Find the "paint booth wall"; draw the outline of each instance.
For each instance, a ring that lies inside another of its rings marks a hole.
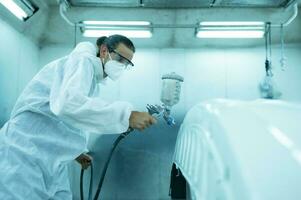
[[[9,117],[11,111],[18,96],[31,78],[36,74],[39,68],[39,48],[34,42],[23,35],[11,26],[5,21],[0,18],[0,85],[0,128]]]
[[[130,101],[139,108],[144,108],[146,100],[150,103],[158,103],[160,95],[161,83],[161,75],[174,71],[186,78],[182,88],[182,93],[180,103],[176,106],[181,112],[185,112],[198,102],[213,98],[224,98],[250,100],[259,98],[258,85],[265,75],[264,65],[265,59],[265,49],[262,47],[247,47],[245,48],[236,48],[214,49],[210,48],[190,49],[138,49],[134,56],[135,67],[131,70],[126,72],[119,82],[110,82],[107,86],[108,90],[104,98],[108,97],[109,100],[115,100],[120,99]],[[279,89],[283,94],[281,98],[285,100],[294,101],[301,101],[301,95],[300,91],[301,83],[301,69],[300,62],[301,44],[287,44],[284,53],[287,58],[285,67],[282,71],[280,64],[280,45],[273,46],[272,63],[275,80]],[[71,51],[72,47],[53,45],[42,48],[41,52],[40,67],[55,59],[67,54]]]

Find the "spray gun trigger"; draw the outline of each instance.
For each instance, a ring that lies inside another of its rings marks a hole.
[[[146,106],[148,111],[150,115],[154,115],[155,114],[160,115],[160,113],[161,113],[163,109],[159,106],[157,105],[153,105],[147,104],[147,106]]]

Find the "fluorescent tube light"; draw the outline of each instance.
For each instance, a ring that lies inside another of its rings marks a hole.
[[[29,1],[27,0],[0,0],[0,4],[1,4],[5,7],[19,19],[25,21],[35,13],[38,9],[38,8]]]
[[[241,31],[213,31],[203,30],[199,30],[196,36],[199,38],[262,38],[264,35],[264,31],[255,30]]]
[[[200,38],[260,38],[264,37],[264,27],[265,23],[263,22],[251,21],[224,21],[216,22],[218,21],[214,22],[200,22],[200,26],[197,30],[197,32],[196,36]]]
[[[232,27],[223,26],[217,27],[213,26],[215,27],[211,26],[205,26],[203,27],[202,27],[198,30],[222,30],[220,31],[225,30],[229,31],[231,30],[235,31],[236,30],[264,30],[264,27],[254,26],[256,27],[246,26],[240,27],[236,26]]]
[[[203,26],[264,26],[265,24],[264,22],[252,21],[254,22],[248,21],[223,21],[219,22],[217,21],[213,21],[211,22],[200,22],[200,25]]]
[[[12,13],[18,18],[21,20],[23,20],[27,18],[28,16],[24,10],[20,7],[12,0],[0,0],[0,3],[4,6]]]
[[[148,27],[151,23],[147,21],[83,21],[84,26],[81,28],[84,37],[95,37],[106,36],[114,34],[119,34],[124,35],[131,38],[148,38],[152,37],[151,27]]]
[[[146,21],[83,21],[83,24],[88,25],[124,25],[141,26],[145,26],[150,25],[150,22]]]
[[[130,38],[148,38],[152,37],[152,35],[151,31],[147,30],[98,30],[94,30],[88,29],[83,31],[83,36],[86,37],[96,37],[107,36],[115,34],[120,34]]]

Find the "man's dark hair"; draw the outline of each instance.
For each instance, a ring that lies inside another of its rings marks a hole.
[[[98,46],[97,57],[101,56],[100,55],[100,48],[103,44],[107,46],[110,53],[111,51],[117,48],[118,44],[122,43],[134,52],[135,52],[135,47],[131,40],[125,36],[119,35],[115,34],[117,35],[112,35],[108,37],[104,36],[103,37],[99,37],[96,42],[97,48]]]
[[[114,34],[116,35],[112,35],[108,37],[104,40],[104,44],[107,46],[109,51],[111,52],[111,51],[116,49],[118,45],[118,44],[123,43],[123,44],[134,52],[135,52],[135,47],[131,40],[128,38],[122,35]]]

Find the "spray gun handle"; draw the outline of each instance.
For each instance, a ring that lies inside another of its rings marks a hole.
[[[147,108],[149,114],[151,115],[155,114],[159,114],[159,109],[158,105],[155,105],[155,106],[147,104],[146,108]],[[131,127],[129,127],[127,131],[123,133],[122,134],[123,137],[125,137],[131,133],[131,132],[135,130]]]

